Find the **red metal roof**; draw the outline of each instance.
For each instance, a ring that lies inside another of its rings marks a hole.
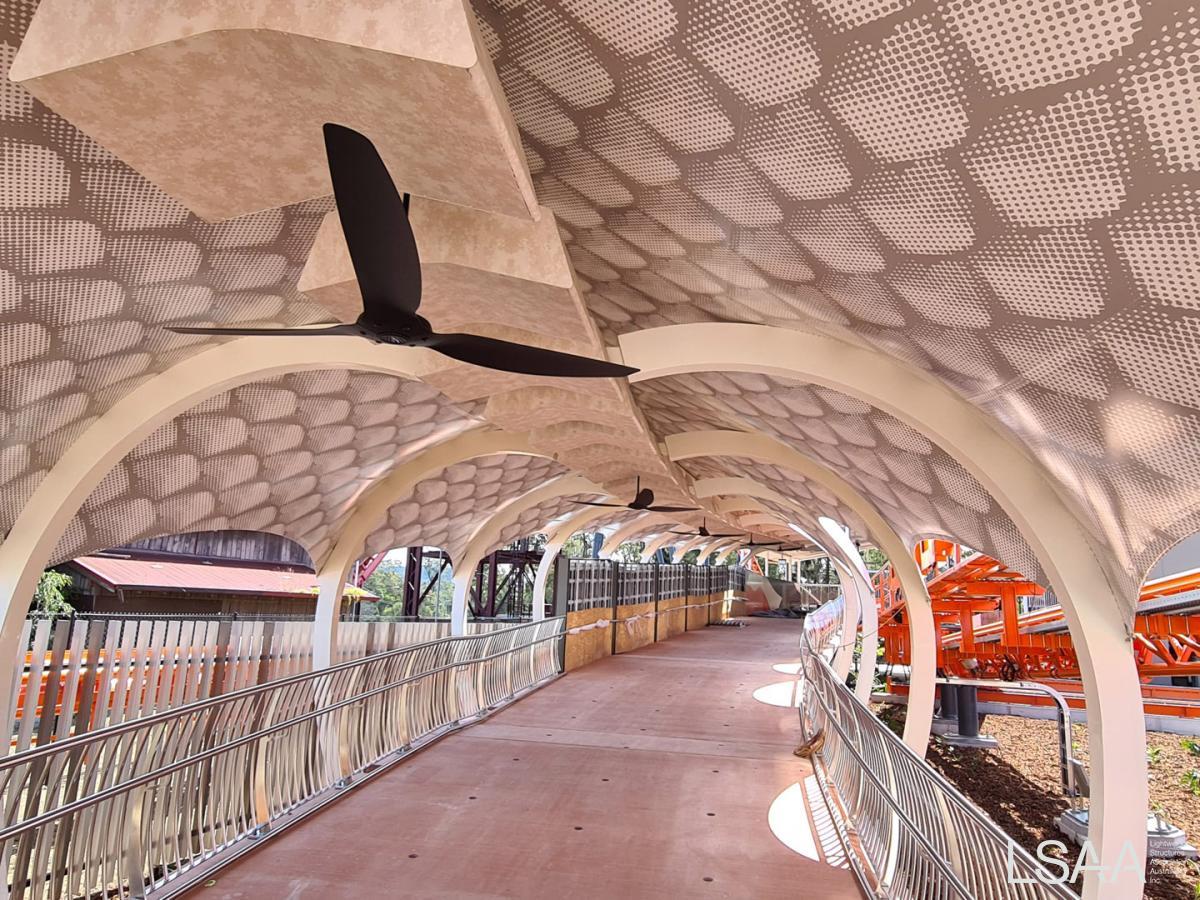
[[[249,594],[284,597],[309,596],[315,601],[317,594],[317,580],[314,574],[259,568],[106,557],[87,556],[74,559],[73,563],[83,569],[92,578],[113,589],[234,594]],[[364,600],[377,599],[373,594],[365,593]]]

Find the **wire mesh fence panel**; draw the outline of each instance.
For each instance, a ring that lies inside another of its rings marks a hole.
[[[687,578],[686,571],[688,567],[682,564],[667,564],[659,566],[659,599],[671,599],[686,596],[687,590]]]
[[[313,656],[312,619],[212,616],[89,614],[57,619],[31,618],[24,623],[20,646],[25,650],[15,661],[14,691],[8,699],[8,753],[20,752],[63,735],[81,734],[249,687],[309,672]],[[570,559],[568,610],[611,607],[615,595],[623,605],[723,590],[737,579],[738,568],[630,563],[620,565],[606,560]],[[335,661],[344,662],[450,636],[450,620],[381,619],[373,621],[343,621],[338,624]],[[477,634],[510,627],[512,621],[469,621],[465,632]]]
[[[711,573],[711,591],[714,593],[724,592],[730,589],[731,584],[730,571],[730,566],[717,566],[712,568]]]
[[[605,560],[581,559],[568,559],[569,568],[567,610],[575,611],[613,605],[614,574],[612,562]]]
[[[619,566],[619,574],[620,584],[618,595],[620,605],[629,605],[648,602],[654,600],[655,571],[655,563],[624,563]]]

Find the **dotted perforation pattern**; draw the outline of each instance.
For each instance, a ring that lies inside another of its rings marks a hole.
[[[688,3],[659,0],[626,22],[605,3],[569,3],[561,18],[614,87],[586,104],[525,68],[508,41],[539,5],[535,0],[514,7],[478,0],[475,11],[498,36],[492,51],[497,70],[524,78],[563,125],[555,143],[541,141],[522,97],[509,97],[515,120],[541,161],[534,187],[557,213],[588,288],[588,304],[609,341],[621,332],[682,322],[735,321],[849,333],[904,362],[926,369],[1001,419],[1074,497],[1133,582],[1169,544],[1195,529],[1194,447],[1184,440],[1200,423],[1197,233],[1200,138],[1193,111],[1200,106],[1200,17],[1194,4],[1153,4],[1131,0],[826,0],[798,6],[766,0]],[[1008,561],[1030,560],[1009,521],[980,515],[965,495],[923,502],[928,473],[888,471],[907,486],[878,502],[906,507],[920,533],[953,533],[952,522],[980,541],[1007,544]],[[866,464],[831,424],[807,436],[830,464]],[[1129,439],[1144,416],[1164,425],[1154,432],[1161,444]],[[561,49],[546,31],[546,59]],[[864,477],[887,483],[875,466]],[[644,43],[627,37],[645,26]]]
[[[421,451],[480,424],[426,384],[386,375],[342,370],[314,370],[244,385],[209,399],[156,430],[129,453],[89,496],[56,549],[55,561],[157,535],[200,530],[243,529],[279,533],[300,543],[318,563],[359,499],[372,484]]]

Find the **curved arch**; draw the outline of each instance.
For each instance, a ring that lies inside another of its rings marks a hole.
[[[700,456],[733,456],[747,457],[789,468],[821,484],[864,521],[872,537],[896,563],[897,571],[909,600],[909,622],[912,659],[909,707],[904,732],[905,743],[920,755],[925,753],[932,724],[936,670],[935,627],[924,579],[899,536],[868,501],[838,475],[776,439],[760,434],[726,431],[704,431],[669,436],[666,440],[667,455],[674,461]],[[735,493],[748,493],[754,490],[769,492],[770,497],[779,497],[776,493],[748,479],[720,479],[697,481],[694,486],[698,496],[734,488],[728,481],[744,483]],[[848,605],[854,598],[847,597]]]
[[[826,335],[758,325],[707,323],[669,326],[628,332],[619,337],[624,363],[642,369],[630,380],[639,381],[700,371],[744,371],[799,379],[833,388],[870,403],[918,430],[946,450],[988,490],[1022,533],[1061,600],[1081,666],[1091,733],[1099,736],[1093,755],[1091,838],[1101,865],[1117,872],[1123,846],[1134,847],[1139,871],[1145,861],[1144,817],[1147,805],[1145,739],[1140,690],[1131,648],[1131,625],[1136,599],[1129,575],[1110,565],[1093,536],[1084,512],[1061,492],[1055,480],[999,422],[938,380],[881,352]],[[1127,871],[1107,883],[1089,871],[1083,897],[1115,896],[1139,887]]]
[[[640,558],[642,562],[650,562],[658,551],[665,546],[673,546],[673,542],[678,544],[678,536],[670,534],[669,532],[664,532],[646,542]]]
[[[732,548],[735,542],[731,539],[719,539],[702,548],[699,559],[707,560],[715,553],[719,554]]]
[[[549,573],[563,546],[570,537],[594,521],[612,513],[612,509],[597,507],[591,507],[582,510],[562,523],[547,535],[547,542],[543,550],[543,555],[536,569],[533,590],[534,603],[533,618],[536,621],[544,618],[545,605],[538,601],[544,594]]]
[[[859,594],[859,606],[862,611],[863,627],[859,677],[855,689],[857,697],[865,704],[869,703],[874,680],[877,658],[879,625],[877,604],[874,599],[868,571],[859,551],[846,533],[837,526],[841,524],[827,516],[820,516],[818,522],[833,544],[837,546],[848,565],[848,570],[842,574],[847,578],[847,588]]]
[[[1200,529],[1196,529],[1179,538],[1174,540],[1160,552],[1156,554],[1150,563],[1139,575],[1139,586],[1144,586],[1156,568],[1166,560],[1172,553],[1185,544],[1193,544],[1195,548],[1200,548]]]
[[[862,618],[863,611],[867,602],[874,607],[874,599],[863,595],[851,574],[852,570],[841,560],[831,556],[830,560],[839,573],[839,576],[846,579],[842,594],[843,600],[843,616],[842,627],[831,663],[837,677],[843,681],[848,679],[852,665],[857,625]],[[859,678],[859,684],[865,679]]]
[[[878,612],[864,564],[856,548],[847,540],[842,540],[821,522],[822,527],[829,539],[825,542],[812,535],[806,535],[835,563],[844,582],[844,594],[842,644],[835,659],[835,672],[843,681],[849,675],[858,623],[862,623],[862,646],[859,677],[855,690],[860,700],[868,703],[875,676],[878,639]],[[750,478],[741,475],[702,479],[692,484],[697,496],[703,498],[716,494],[753,496],[810,513],[803,505]],[[847,491],[873,510],[871,504],[838,476],[823,466],[808,459],[808,464],[831,480],[826,486],[845,502],[840,492]],[[923,687],[913,667],[917,687],[910,687],[910,716],[921,707],[911,699]],[[925,727],[919,752],[924,753],[930,726]],[[932,681],[929,681],[929,715],[932,722]],[[914,725],[913,740],[918,740],[920,725]],[[910,628],[918,628],[918,620],[910,617]],[[906,718],[905,740],[910,737]],[[928,629],[933,633],[932,612]],[[863,517],[869,527],[873,520]],[[808,474],[792,464],[792,469]],[[846,504],[857,513],[856,507]]]
[[[601,547],[600,554],[603,557],[611,556],[621,544],[628,540],[634,535],[645,529],[647,522],[660,521],[667,527],[674,521],[668,514],[648,512],[618,529],[606,538]]]
[[[228,341],[196,354],[147,380],[118,400],[68,447],[26,502],[0,550],[0,658],[11,658],[16,655],[21,627],[38,580],[59,539],[92,491],[120,460],[160,426],[204,400],[245,383],[295,371],[329,368],[380,372],[407,378],[418,378],[445,367],[432,351],[376,345],[355,337],[291,338],[287,340],[247,337]],[[0,669],[0,697],[10,697],[13,674],[9,668]]]
[[[523,512],[549,500],[582,493],[608,494],[581,475],[563,474],[528,492],[507,502],[480,523],[464,548],[454,574],[454,588],[451,618],[451,634],[460,635],[465,633],[467,592],[475,569],[505,527],[517,519]]]
[[[432,447],[398,467],[364,493],[350,516],[335,535],[330,549],[317,564],[318,600],[313,623],[313,667],[321,669],[332,664],[336,648],[341,592],[352,565],[362,554],[364,544],[373,529],[386,517],[388,509],[423,479],[450,466],[471,459],[501,453],[542,456],[531,448],[526,435],[479,429],[457,436]]]
[[[683,556],[695,548],[701,546],[704,542],[713,540],[711,538],[701,535],[697,535],[674,547],[671,557],[672,563],[677,563],[681,561]]]
[[[750,514],[739,517],[737,524],[740,526],[752,526],[757,525],[778,526],[779,522],[778,517],[771,514],[768,510],[763,512],[751,512]]]

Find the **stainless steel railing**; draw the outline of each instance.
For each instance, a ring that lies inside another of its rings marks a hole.
[[[840,682],[825,658],[836,636],[833,611],[811,637],[807,627],[801,642],[803,697],[800,715],[806,739],[811,741],[819,734],[822,741],[813,756],[817,780],[852,865],[869,896],[947,900],[954,898],[1075,898],[1067,888],[1039,881],[1040,864],[921,758],[916,755]]]
[[[0,760],[0,795],[4,816],[0,834],[0,858],[13,900],[87,897],[98,893],[127,898],[174,886],[195,869],[265,833],[281,820],[314,807],[382,765],[562,672],[562,617],[477,635],[440,639],[256,686],[42,746]]]

